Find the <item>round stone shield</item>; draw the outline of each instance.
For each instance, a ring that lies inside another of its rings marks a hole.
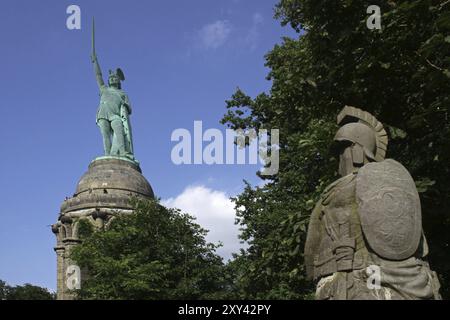
[[[373,251],[383,258],[391,260],[403,260],[412,256],[417,250],[420,242],[422,231],[420,199],[414,181],[408,171],[399,163],[390,159],[380,162],[369,163],[359,170],[356,180],[356,198],[363,232],[369,245]]]

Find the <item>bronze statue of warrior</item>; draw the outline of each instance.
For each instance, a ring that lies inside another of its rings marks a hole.
[[[439,283],[435,272],[431,271],[426,258],[428,254],[428,246],[422,229],[420,200],[414,181],[408,171],[399,163],[391,159],[385,159],[388,142],[387,134],[382,124],[369,113],[353,107],[346,106],[338,116],[339,129],[334,140],[334,149],[339,158],[339,173],[342,177],[326,188],[311,215],[305,249],[305,260],[308,277],[317,281],[316,299],[348,300],[359,299],[440,299],[439,290]]]
[[[129,116],[132,112],[131,105],[127,94],[122,90],[121,81],[125,81],[125,77],[120,67],[115,71],[109,70],[108,87],[104,82],[100,66],[97,57],[95,49],[95,25],[93,20],[92,39],[92,51],[91,58],[94,65],[94,71],[100,92],[100,104],[97,111],[96,122],[100,129],[103,138],[104,152],[105,156],[112,156],[125,157],[134,161],[134,155],[131,126]]]

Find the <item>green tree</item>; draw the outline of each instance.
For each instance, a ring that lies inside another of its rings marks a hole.
[[[10,288],[4,281],[0,280],[0,301],[3,300],[7,300],[7,298]]]
[[[135,213],[131,215],[118,215],[107,229],[100,232],[90,232],[89,228],[83,227],[83,243],[73,250],[72,257],[82,269],[87,271],[88,275],[84,280],[78,296],[82,299],[204,299],[223,298],[227,289],[223,261],[215,252],[217,246],[205,241],[206,231],[196,224],[193,217],[182,213],[178,210],[166,208],[155,201],[135,201]]]
[[[22,286],[18,286],[12,287],[6,284],[4,281],[0,280],[0,300],[55,300],[55,295],[47,290],[47,289],[29,284],[26,284]]]
[[[29,284],[24,284],[26,285],[20,286],[12,287],[9,292],[6,300],[55,300],[55,295],[47,290],[47,289]]]
[[[338,113],[345,105],[360,107],[372,113],[385,124],[390,136],[388,156],[402,162],[411,172],[421,193],[424,229],[430,246],[431,267],[439,273],[443,297],[450,297],[450,257],[449,252],[450,228],[450,114],[450,3],[446,1],[420,0],[412,1],[310,0],[280,0],[276,7],[275,15],[283,25],[289,25],[298,32],[298,39],[285,38],[266,55],[266,65],[271,70],[267,78],[273,83],[270,91],[251,98],[239,88],[227,103],[227,112],[221,122],[235,129],[258,128],[280,128],[280,172],[274,176],[261,178],[267,181],[264,187],[253,187],[247,183],[244,192],[234,199],[239,222],[243,229],[241,236],[250,246],[238,255],[233,264],[237,290],[243,298],[311,298],[312,285],[306,281],[302,255],[308,221],[312,208],[325,186],[337,178],[337,161],[329,153],[329,147],[336,129],[335,120]],[[367,6],[378,4],[382,13],[382,30],[369,30],[366,25]]]

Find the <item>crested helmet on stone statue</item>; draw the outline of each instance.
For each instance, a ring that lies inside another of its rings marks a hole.
[[[388,137],[383,125],[374,116],[367,112],[357,108],[349,106],[345,106],[343,110],[339,114],[337,118],[337,123],[341,126],[334,138],[334,142],[350,142],[359,146],[363,152],[365,157],[373,161],[379,162],[385,160],[388,143]],[[355,158],[360,158],[360,155],[354,155]]]

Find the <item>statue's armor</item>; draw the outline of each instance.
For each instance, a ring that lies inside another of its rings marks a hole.
[[[355,198],[356,178],[356,174],[350,174],[336,181],[326,188],[315,208],[311,217],[308,233],[307,243],[305,251],[305,255],[308,277],[316,279],[327,276],[339,271],[346,271],[365,268],[367,264],[368,254],[365,246],[357,210]]]
[[[104,119],[110,121],[121,120],[121,107],[124,103],[129,109],[128,97],[123,90],[114,88],[115,87],[102,86],[100,94],[101,98],[100,103],[97,114],[97,123],[99,119]]]
[[[368,216],[367,208],[361,217],[361,201],[360,197],[363,192],[358,184],[369,175],[374,179],[370,182],[364,181],[383,190],[383,186],[378,183],[376,177],[364,170],[360,173],[352,173],[336,181],[325,189],[312,214],[309,227],[305,250],[305,261],[308,278],[319,281],[316,298],[324,299],[426,299],[438,297],[438,284],[435,273],[430,270],[427,263],[423,258],[427,255],[428,249],[423,234],[419,215],[414,212],[411,219],[405,216],[400,216],[406,212],[400,208],[399,215],[395,217],[414,227],[397,236],[393,241],[380,227],[387,226],[382,223],[376,224],[377,218],[373,216],[377,212],[372,212],[372,216]],[[381,269],[381,290],[372,290],[368,288],[367,283],[369,276],[367,268],[374,265]],[[394,167],[398,170],[399,163],[392,160],[387,160],[376,164],[390,168]],[[394,254],[396,249],[402,255],[400,261],[388,260],[383,253]],[[410,181],[395,181],[400,185]],[[386,234],[385,238],[376,238],[381,234]],[[383,212],[381,206],[374,211]],[[361,221],[372,224],[363,226]],[[406,185],[406,190],[411,190],[411,186]],[[389,215],[381,217],[389,220]],[[386,181],[382,177],[378,182]],[[413,201],[412,207],[417,204]],[[385,170],[388,175],[390,170]],[[371,244],[376,248],[376,253]],[[393,221],[385,221],[389,224]]]

